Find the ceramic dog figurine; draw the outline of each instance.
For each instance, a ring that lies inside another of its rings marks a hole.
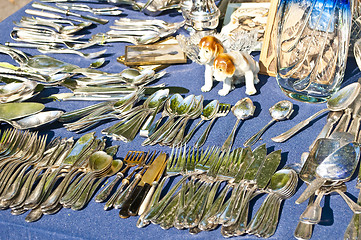
[[[224,48],[220,40],[213,36],[206,36],[201,39],[199,43],[199,47],[200,51],[198,55],[198,60],[201,64],[205,65],[205,83],[203,87],[201,88],[202,92],[207,92],[211,90],[213,83],[213,64],[214,60],[219,54],[224,52]]]
[[[251,96],[257,92],[254,85],[258,83],[259,81],[258,77],[259,67],[258,63],[254,60],[252,56],[247,53],[243,52],[234,51],[229,53],[222,53],[215,57],[213,66],[214,70],[213,75],[217,81],[223,81],[223,89],[219,90],[218,95],[224,96],[228,94],[234,87],[234,85],[240,82],[240,77],[245,76],[246,94]]]

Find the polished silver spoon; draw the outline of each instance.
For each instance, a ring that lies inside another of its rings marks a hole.
[[[237,120],[233,128],[231,133],[226,140],[222,146],[222,151],[228,151],[232,146],[236,130],[240,120],[244,120],[254,115],[255,107],[251,99],[247,97],[240,100],[233,106],[231,110],[233,114],[237,117]]]
[[[28,116],[19,120],[12,120],[0,119],[0,121],[5,122],[11,125],[15,128],[22,130],[23,129],[27,129],[36,128],[55,121],[56,120],[63,114],[63,111],[46,111],[44,112],[36,113],[36,114]]]
[[[244,146],[251,146],[257,142],[268,127],[274,123],[274,122],[284,120],[289,118],[293,111],[293,105],[290,101],[284,100],[277,103],[269,109],[270,115],[271,113],[272,120],[267,124],[258,132],[247,140],[244,144]]]
[[[296,125],[287,131],[275,137],[271,138],[274,142],[281,142],[285,141],[291,137],[296,133],[306,126],[314,119],[323,113],[327,111],[339,111],[343,110],[352,103],[358,94],[360,90],[360,84],[356,82],[341,89],[332,96],[327,102],[327,108],[321,110],[316,113],[310,117]]]

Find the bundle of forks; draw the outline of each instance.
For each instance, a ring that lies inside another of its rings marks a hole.
[[[267,187],[275,171],[278,167],[281,159],[281,150],[275,151],[268,154],[265,145],[261,145],[253,151],[249,148],[239,148],[232,151],[222,152],[220,148],[212,147],[202,150],[194,148],[183,148],[173,149],[167,164],[166,175],[159,184],[148,206],[144,211],[139,213],[140,217],[137,224],[138,227],[144,227],[150,223],[159,224],[164,230],[173,227],[180,229],[189,228],[190,233],[195,234],[201,231],[208,231],[217,228],[220,223],[222,225],[221,232],[225,237],[238,236],[246,233],[266,237],[272,236],[277,228],[279,207],[269,211],[267,217],[263,217],[265,207],[261,207],[255,216],[259,216],[248,223],[249,203],[254,197],[262,193],[266,193],[274,198],[275,194]],[[287,196],[276,197],[280,204],[282,200],[291,197],[295,192],[297,184],[297,175],[294,171],[292,181],[288,186]],[[178,175],[182,175],[181,179],[164,195],[167,179]],[[264,203],[269,208],[267,197]],[[271,225],[265,229],[265,225]]]

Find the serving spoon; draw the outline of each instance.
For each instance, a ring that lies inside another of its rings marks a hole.
[[[352,103],[360,91],[360,85],[357,81],[341,89],[332,96],[327,102],[327,108],[321,110],[316,113],[310,117],[296,125],[287,131],[275,137],[271,138],[274,142],[284,142],[310,123],[314,119],[323,113],[327,111],[339,111],[343,110]]]
[[[5,122],[20,130],[35,128],[42,126],[49,123],[53,122],[59,118],[63,113],[63,111],[44,111],[46,112],[42,112],[34,114],[18,120],[11,120],[1,119],[0,117],[0,122]]]
[[[324,139],[319,139],[315,146],[322,154],[311,154],[303,168],[300,173],[300,177],[305,181],[311,183],[296,201],[297,205],[301,203],[314,193],[317,189],[326,184],[329,185],[335,185],[339,183],[348,181],[350,179],[357,167],[360,154],[360,146],[352,142],[340,147],[322,159],[323,156],[321,151],[324,144],[322,145]],[[344,194],[340,194],[353,211],[357,213],[361,213],[361,207],[349,199]],[[317,167],[314,172],[306,170],[311,167],[316,165]],[[317,209],[317,205],[310,207],[314,213]],[[314,180],[310,181],[313,177]]]

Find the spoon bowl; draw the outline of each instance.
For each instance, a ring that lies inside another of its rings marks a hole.
[[[16,120],[10,120],[0,119],[0,121],[3,121],[11,125],[16,128],[21,130],[28,129],[36,128],[53,122],[60,118],[63,113],[63,111],[47,111],[43,112],[40,112],[23,118],[15,121]]]
[[[25,117],[34,114],[41,112],[45,107],[43,104],[39,103],[33,103],[27,102],[25,103],[6,103],[0,104],[0,119],[7,120],[13,120]]]
[[[232,146],[236,130],[240,120],[244,120],[254,115],[255,107],[251,99],[247,97],[240,100],[231,108],[232,113],[236,116],[237,120],[230,135],[228,137],[224,143],[222,147],[222,151],[228,151]]]
[[[244,144],[244,146],[251,146],[257,142],[268,127],[274,123],[274,122],[283,120],[288,119],[293,112],[293,105],[290,101],[284,100],[277,103],[269,109],[270,114],[272,118],[272,120],[267,124],[258,132],[247,140]]]
[[[358,161],[360,154],[360,146],[356,143],[349,143],[340,147],[340,143],[333,139],[319,139],[306,161],[300,173],[301,179],[310,184],[296,201],[298,205],[308,198],[320,188],[323,186],[332,186],[349,180],[353,174],[357,167]],[[361,210],[357,207],[351,210]]]

